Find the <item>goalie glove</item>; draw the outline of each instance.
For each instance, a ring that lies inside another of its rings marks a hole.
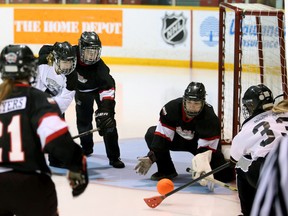
[[[88,177],[87,168],[86,158],[87,157],[83,156],[82,162],[83,168],[82,166],[82,170],[78,171],[79,172],[69,170],[68,172],[68,176],[67,177],[69,182],[72,189],[72,196],[75,197],[76,197],[83,193],[88,185],[89,181]]]
[[[138,164],[135,166],[134,171],[135,169],[137,174],[138,173],[141,175],[146,175],[149,170],[154,162],[156,161],[156,159],[155,155],[153,151],[150,151],[147,156],[141,157],[136,158],[138,159]]]
[[[212,150],[208,150],[208,151],[201,153],[198,154],[192,158],[192,179],[196,179],[200,177],[202,175],[212,170],[210,164],[211,159],[212,155]],[[214,191],[214,183],[204,178],[205,179],[203,179],[199,181],[200,185],[204,186],[208,186],[208,187],[210,191]],[[212,175],[208,176],[213,179],[214,179],[214,176]]]

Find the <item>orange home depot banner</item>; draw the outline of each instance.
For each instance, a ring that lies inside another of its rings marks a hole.
[[[81,34],[84,31],[95,31],[100,37],[103,46],[122,46],[122,10],[88,10],[80,9],[82,10],[72,9],[30,9],[14,9],[14,43],[31,44],[54,44],[55,42],[68,41],[72,44],[77,44]]]

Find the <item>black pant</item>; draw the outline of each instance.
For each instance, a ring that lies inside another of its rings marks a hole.
[[[0,173],[0,216],[14,216],[12,215],[21,216],[58,216],[57,209],[57,197],[56,193],[55,186],[51,178],[45,174],[29,173],[10,171],[12,172],[8,172]]]
[[[238,195],[240,200],[241,208],[242,212],[244,216],[249,216],[251,212],[253,203],[257,188],[257,185],[261,168],[264,163],[265,159],[263,158],[259,158],[255,161],[253,161],[249,168],[247,172],[245,172],[240,168],[236,168],[237,178]]]
[[[75,96],[76,104],[76,108],[77,126],[79,134],[88,131],[92,129],[92,123],[94,111],[93,107],[94,105],[94,101],[96,101],[98,108],[100,103],[99,94],[92,92],[88,92],[82,93],[77,90]],[[103,135],[104,142],[107,156],[109,160],[117,160],[120,156],[120,151],[118,143],[118,133],[117,128],[113,128],[115,129],[105,131]],[[93,139],[93,134],[89,134],[80,138],[81,145],[83,149],[87,150],[88,149],[92,149],[94,144]]]
[[[198,145],[196,140],[186,140],[176,133],[173,140],[170,144],[167,149],[160,151],[154,152],[157,159],[156,163],[158,168],[158,172],[166,174],[170,174],[176,171],[170,155],[170,151],[180,151],[189,152],[194,155],[200,152],[197,148]],[[235,175],[234,168],[227,168],[215,174],[214,175],[215,179],[225,182],[231,181],[235,179]],[[219,146],[218,150],[212,153],[212,156],[210,164],[211,168],[214,169],[226,163],[224,156],[221,151],[221,146]],[[145,139],[148,147],[150,150],[153,139],[156,126],[151,126],[148,130],[145,136]]]

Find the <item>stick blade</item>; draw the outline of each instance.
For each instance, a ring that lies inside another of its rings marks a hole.
[[[151,208],[156,208],[165,198],[165,196],[153,196],[155,197],[148,198],[144,198],[145,203]]]

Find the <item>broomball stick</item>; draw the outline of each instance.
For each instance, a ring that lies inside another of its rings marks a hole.
[[[155,208],[159,205],[160,205],[162,201],[166,198],[179,191],[201,180],[205,178],[210,175],[214,174],[224,169],[229,167],[230,166],[230,162],[228,162],[218,167],[211,171],[206,173],[195,179],[181,186],[166,194],[160,196],[156,196],[149,198],[144,198],[145,203],[151,208]]]
[[[95,128],[97,129],[92,129],[88,131],[82,133],[78,135],[72,137],[72,139],[74,139],[85,136],[92,133],[96,132],[100,130],[99,128]]]
[[[205,179],[217,185],[227,188],[232,191],[238,191],[237,188],[225,183],[210,177],[206,177]],[[189,168],[186,168],[186,171],[190,173],[192,173],[192,172],[191,168],[187,167]]]

